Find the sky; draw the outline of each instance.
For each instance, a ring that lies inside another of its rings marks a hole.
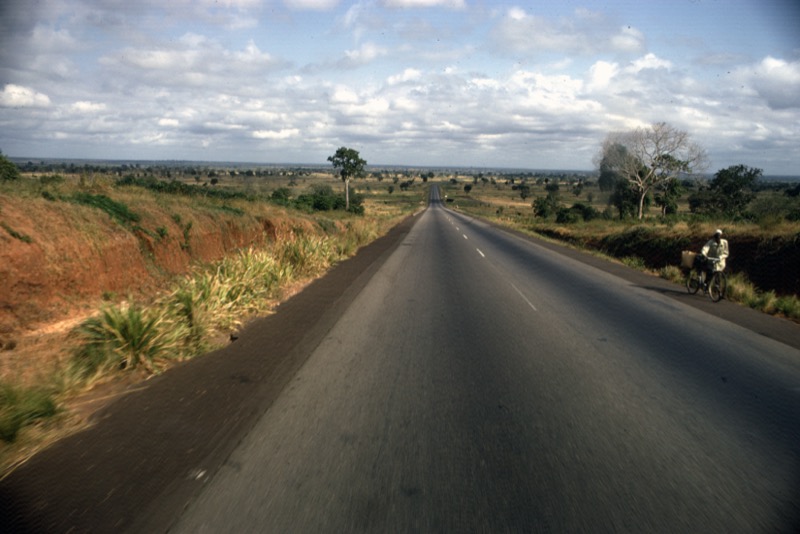
[[[539,1],[437,0],[0,0],[0,151],[11,157],[219,161],[324,164],[340,145],[356,149],[370,165],[389,165],[594,170],[601,145],[607,134],[665,122],[686,132],[709,153],[709,173],[738,163],[763,169],[765,175],[800,175],[800,3],[796,0],[543,0]]]

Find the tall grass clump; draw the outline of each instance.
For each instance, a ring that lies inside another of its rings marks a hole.
[[[99,314],[84,321],[75,331],[79,344],[72,361],[71,375],[75,380],[89,382],[94,378],[116,369],[135,369],[141,366],[149,373],[154,373],[162,362],[180,355],[180,339],[185,335],[162,310],[132,303],[115,306],[107,306]]]
[[[0,440],[10,443],[16,440],[18,433],[23,427],[41,419],[51,417],[56,414],[57,409],[52,392],[48,391],[43,388],[24,388],[5,383],[0,383]]]
[[[177,286],[162,302],[174,318],[186,327],[189,345],[200,348],[206,335],[214,330],[234,327],[238,325],[242,316],[262,312],[277,295],[278,290],[292,278],[293,270],[290,265],[282,265],[269,250],[256,249],[251,247],[223,260],[214,268],[200,269],[180,282]]]
[[[666,265],[658,271],[661,278],[674,282],[683,283],[686,278],[686,274],[678,267],[674,265]]]
[[[357,220],[347,223],[347,231],[338,237],[335,247],[337,254],[341,257],[348,257],[354,254],[360,247],[373,241],[379,237],[380,233],[378,225],[372,222],[363,220]]]
[[[298,236],[293,234],[290,238],[277,241],[273,248],[276,258],[279,263],[290,267],[297,276],[312,276],[322,272],[338,259],[339,255],[329,238],[313,235],[304,235]]]
[[[292,231],[266,248],[250,247],[226,258],[212,266],[201,267],[176,283],[172,290],[148,306],[129,304],[106,307],[96,316],[85,321],[73,332],[78,341],[67,375],[68,379],[76,384],[89,383],[103,376],[120,370],[143,369],[152,374],[168,361],[198,355],[209,349],[216,333],[239,327],[244,318],[265,312],[280,295],[280,291],[293,280],[319,275],[337,261],[354,253],[357,248],[378,236],[368,225],[359,222],[347,225],[347,230],[334,236],[305,235],[299,231]]]
[[[771,314],[780,314],[794,320],[800,320],[800,299],[795,295],[778,295],[773,291],[760,291],[741,273],[736,273],[728,276],[728,283],[727,298],[732,301],[738,302],[751,308]]]

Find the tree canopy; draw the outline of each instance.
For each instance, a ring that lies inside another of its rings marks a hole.
[[[0,152],[0,181],[6,181],[15,180],[20,177],[20,172],[18,167]]]
[[[690,208],[694,213],[721,214],[731,217],[742,216],[747,206],[755,197],[753,189],[762,174],[762,169],[752,168],[741,164],[727,167],[716,172],[707,189],[702,190],[689,198]]]
[[[346,210],[350,210],[349,191],[349,179],[364,176],[364,169],[367,163],[366,160],[362,159],[357,150],[343,146],[337,149],[334,155],[328,157],[328,160],[339,173],[341,178],[345,183],[345,188]]]
[[[637,216],[642,219],[645,199],[651,190],[683,174],[692,174],[705,170],[707,163],[706,153],[704,149],[692,141],[688,133],[663,122],[659,122],[647,127],[642,127],[626,132],[617,132],[609,134],[603,144],[599,157],[601,170],[610,178],[614,176],[626,181],[638,197]]]

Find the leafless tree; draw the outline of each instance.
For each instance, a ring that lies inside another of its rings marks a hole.
[[[703,172],[707,167],[707,155],[703,148],[691,140],[689,134],[664,122],[659,122],[647,127],[642,127],[626,132],[615,132],[607,135],[598,158],[603,166],[628,182],[638,195],[638,219],[642,218],[645,198],[649,192],[660,185],[681,175],[690,175]]]

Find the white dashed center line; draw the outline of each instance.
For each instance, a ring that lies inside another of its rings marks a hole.
[[[532,304],[522,292],[512,283],[511,286],[534,311],[538,311],[536,307]]]

